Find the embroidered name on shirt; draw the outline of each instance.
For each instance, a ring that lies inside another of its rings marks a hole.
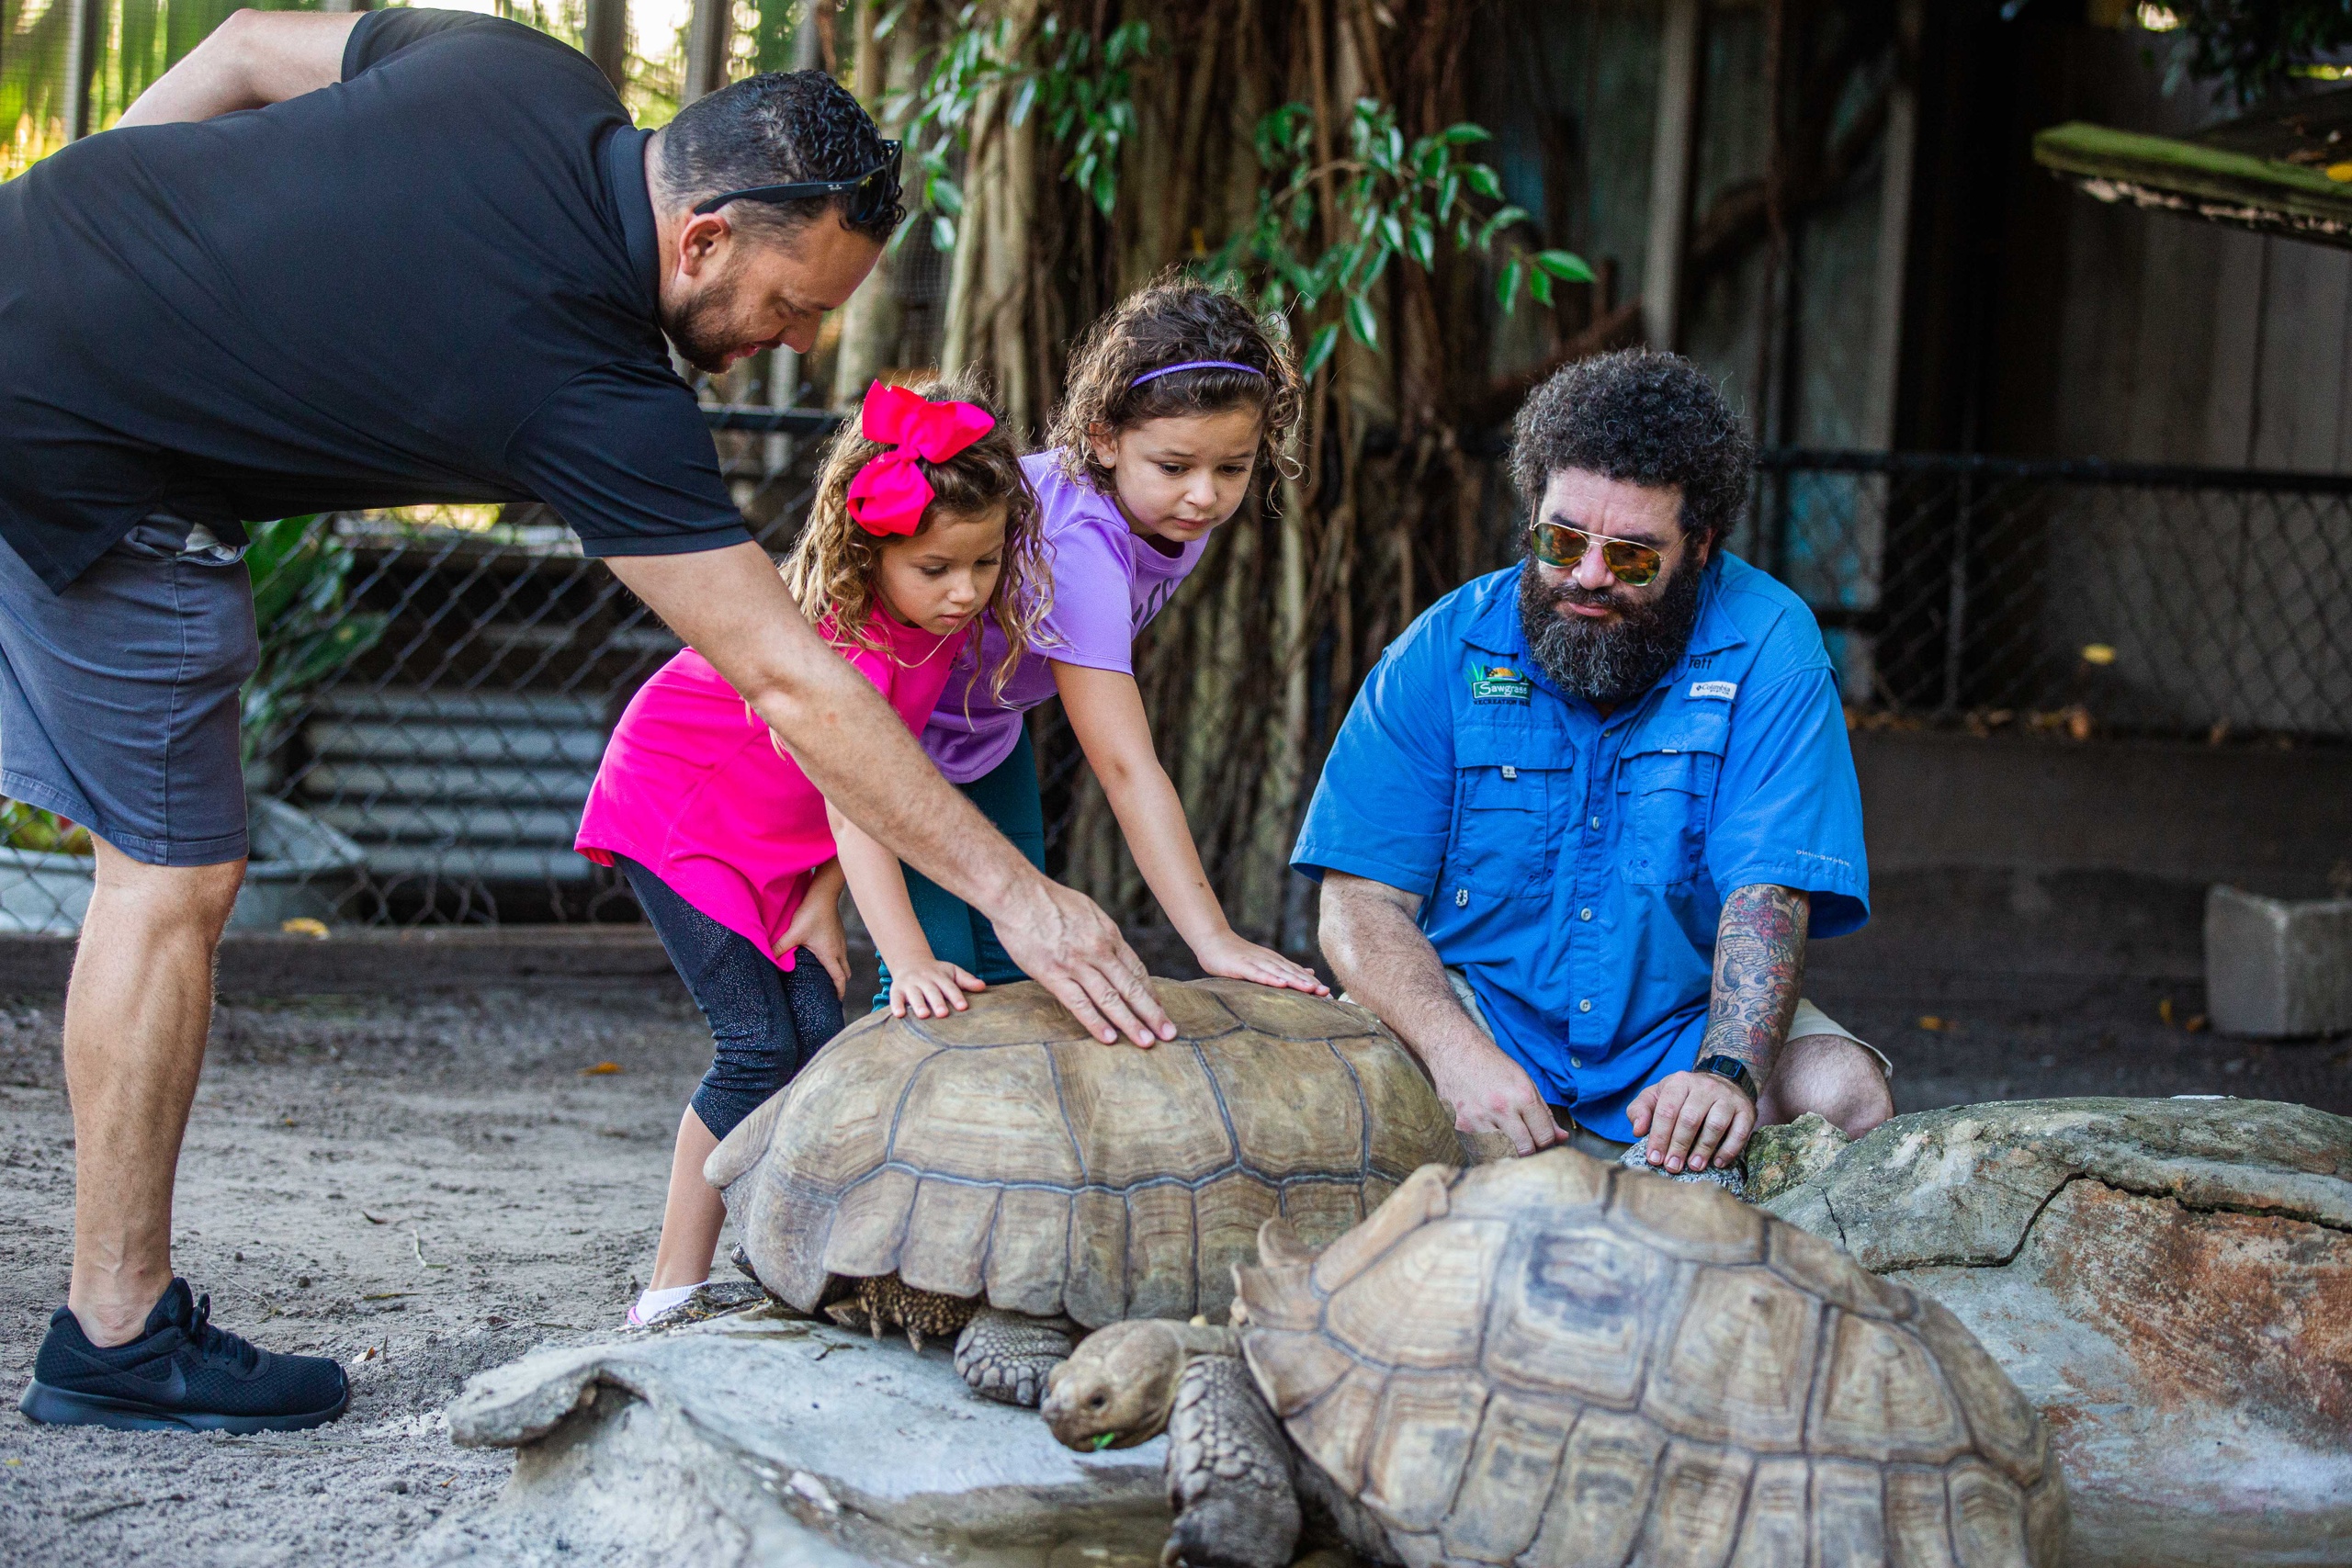
[[[1471,695],[1474,703],[1506,703],[1527,704],[1531,700],[1532,685],[1528,677],[1509,664],[1473,661],[1469,673]]]
[[[1734,698],[1737,690],[1737,682],[1718,680],[1693,682],[1688,689],[1688,696],[1694,699],[1713,699],[1728,701]]]

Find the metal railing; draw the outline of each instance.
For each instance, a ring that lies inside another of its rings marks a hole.
[[[1793,587],[1820,619],[1858,723],[2037,729],[2068,740],[2122,734],[2326,745],[2352,741],[2352,478],[1900,454],[1769,452],[1730,547]],[[254,567],[266,655],[245,710],[257,856],[239,924],[274,929],[288,919],[372,923],[634,919],[626,886],[570,850],[577,818],[611,725],[635,687],[680,646],[662,626],[539,508],[506,506],[390,516],[334,515],[257,539]],[[834,418],[816,410],[711,406],[724,471],[756,537],[780,552],[808,505],[815,441]],[[87,895],[87,856],[56,852],[60,826],[15,807],[0,864],[0,930],[73,930]],[[1079,761],[1050,709],[1035,720],[1055,806],[1074,800]],[[1071,809],[1049,818],[1049,865],[1072,864]]]

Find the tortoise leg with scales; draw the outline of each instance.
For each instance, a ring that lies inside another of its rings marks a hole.
[[[1453,1119],[1416,1062],[1367,1012],[1346,1004],[1234,981],[1154,982],[1179,1037],[1147,1050],[1094,1042],[1040,986],[1021,983],[973,996],[969,1010],[941,1021],[873,1015],[830,1042],[787,1088],[752,1114],[709,1157],[704,1174],[724,1195],[755,1278],[794,1308],[923,1343],[953,1338],[958,1372],[983,1396],[1035,1407],[1048,1372],[1084,1329],[1131,1317],[1224,1317],[1232,1298],[1232,1266],[1250,1258],[1260,1224],[1277,1216],[1317,1244],[1348,1231],[1421,1164],[1462,1158]]]
[[[1177,1517],[1162,1561],[1193,1568],[1285,1568],[1304,1536],[1408,1568],[1565,1568],[1588,1563],[1876,1563],[2055,1568],[2067,1533],[2067,1499],[2041,1419],[1964,1327],[1935,1302],[1866,1273],[1831,1245],[1712,1190],[1657,1180],[1558,1149],[1498,1166],[1421,1169],[1366,1222],[1317,1253],[1273,1221],[1261,1232],[1259,1266],[1239,1268],[1233,1328],[1132,1321],[1093,1333],[1050,1379],[1044,1414],[1058,1439],[1080,1450],[1135,1444],[1167,1431],[1169,1493]]]

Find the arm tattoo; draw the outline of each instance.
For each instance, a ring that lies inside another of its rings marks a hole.
[[[1716,941],[1709,1021],[1699,1055],[1727,1055],[1746,1062],[1760,1086],[1785,1040],[1798,1001],[1804,969],[1809,917],[1809,896],[1777,886],[1753,885],[1735,889],[1723,907]]]

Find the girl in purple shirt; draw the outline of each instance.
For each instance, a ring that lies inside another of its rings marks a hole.
[[[1272,463],[1299,416],[1302,384],[1284,341],[1229,295],[1190,280],[1167,280],[1133,294],[1085,333],[1074,352],[1051,450],[1023,459],[1039,501],[1054,583],[1053,608],[1012,676],[994,693],[960,663],[922,738],[939,769],[1043,869],[1044,829],[1038,774],[1024,720],[1027,711],[1057,694],[1147,884],[1204,972],[1327,995],[1310,971],[1235,933],[1210,887],[1175,788],[1159,761],[1134,673],[1133,642],[1202,558],[1209,534],[1239,510],[1260,462]],[[876,1005],[926,1018],[965,1008],[964,992],[1025,977],[1003,953],[987,919],[912,870],[906,872],[907,902],[862,910],[886,964]],[[1001,634],[989,626],[978,655],[983,669],[1001,654]]]

